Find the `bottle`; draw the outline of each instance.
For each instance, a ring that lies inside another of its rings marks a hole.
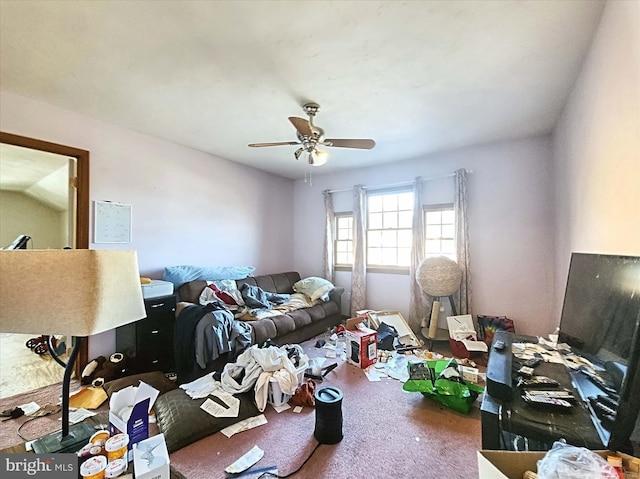
[[[622,458],[618,456],[610,455],[608,456],[607,457],[607,461],[616,471],[620,479],[624,479],[624,471],[622,465]]]

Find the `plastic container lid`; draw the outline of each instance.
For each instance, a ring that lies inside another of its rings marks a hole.
[[[326,404],[336,403],[343,399],[343,394],[341,390],[335,387],[327,386],[316,389],[314,395],[316,400]]]
[[[122,448],[127,446],[129,442],[129,438],[128,434],[124,433],[120,433],[113,436],[106,441],[105,446],[105,450],[109,452],[116,451]]]
[[[96,476],[103,472],[107,466],[107,461],[106,457],[99,455],[90,458],[81,464],[80,471],[81,476],[86,477]]]
[[[108,463],[105,473],[105,478],[114,478],[120,475],[126,471],[128,464],[124,459],[117,459]]]

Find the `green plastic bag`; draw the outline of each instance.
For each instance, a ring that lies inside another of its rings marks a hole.
[[[456,411],[466,414],[470,412],[473,403],[485,389],[480,386],[464,381],[459,373],[457,362],[453,358],[442,360],[427,360],[423,362],[408,364],[410,378],[403,384],[403,390],[411,392],[421,392],[424,396],[434,400]]]

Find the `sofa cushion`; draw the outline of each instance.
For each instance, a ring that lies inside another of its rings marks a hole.
[[[260,414],[253,400],[253,392],[249,393],[236,395],[240,402],[239,413],[237,417],[214,417],[203,410],[199,407],[205,402],[206,398],[194,400],[182,389],[178,388],[158,397],[154,406],[157,421],[160,432],[164,433],[168,451],[170,453],[217,432],[240,421]]]
[[[235,281],[240,289],[244,283],[259,287],[264,291],[281,294],[290,294],[294,292],[292,288],[293,284],[300,280],[300,275],[296,272],[287,272],[278,274],[255,276]]]
[[[156,371],[128,376],[110,381],[104,384],[103,387],[109,398],[115,392],[130,386],[138,386],[141,381],[151,386],[159,391],[159,396],[178,387],[175,382],[167,378],[163,372]]]

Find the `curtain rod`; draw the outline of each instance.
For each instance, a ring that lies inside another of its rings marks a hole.
[[[402,182],[384,185],[372,186],[368,186],[362,187],[366,190],[370,190],[390,188],[403,186],[407,186],[413,184],[413,181],[406,181]],[[431,177],[426,177],[422,178],[422,182],[446,178],[455,176],[455,173],[451,173],[449,174]],[[353,191],[353,188],[344,188],[342,189],[336,189],[327,191],[330,193],[335,193]],[[467,173],[472,173],[474,170],[467,170],[466,169]]]

